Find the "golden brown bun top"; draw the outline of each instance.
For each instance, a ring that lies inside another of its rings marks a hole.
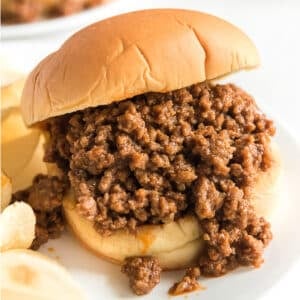
[[[29,125],[57,115],[61,115],[90,107],[108,104],[148,92],[166,92],[218,77],[236,71],[257,66],[259,62],[258,54],[254,45],[246,35],[234,26],[219,18],[206,14],[193,11],[170,9],[159,9],[134,12],[110,18],[91,25],[75,34],[63,44],[60,49],[47,57],[34,69],[27,80],[23,93],[21,105],[25,122]]]

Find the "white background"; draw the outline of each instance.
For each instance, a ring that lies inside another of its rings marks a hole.
[[[141,0],[131,1],[124,0],[104,8],[102,12],[84,18],[84,22],[91,22],[97,19],[130,10],[153,7],[180,7],[201,10],[221,17],[237,25],[247,33],[256,44],[261,56],[261,68],[244,74],[238,82],[245,90],[254,95],[257,101],[261,106],[266,108],[283,123],[300,143],[300,73],[300,1],[264,1],[254,0],[250,1],[214,0],[151,1]],[[40,59],[58,47],[78,26],[74,26],[73,30],[63,31],[64,26],[58,30],[56,25],[54,33],[40,35],[36,38],[31,37],[15,40],[2,40],[1,45],[1,58],[5,57],[9,64],[22,71],[28,72]],[[282,280],[267,293],[263,300],[276,299],[300,299],[299,279],[300,275],[300,265],[299,261]],[[287,247],[293,247],[292,242]]]

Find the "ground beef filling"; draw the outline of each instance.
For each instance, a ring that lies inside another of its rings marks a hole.
[[[115,230],[126,229],[134,233],[136,226],[147,224],[163,224],[177,219],[188,212],[194,212],[205,232],[204,237],[207,246],[204,254],[199,259],[201,274],[209,276],[219,276],[240,265],[252,265],[257,267],[261,264],[263,249],[272,237],[269,224],[263,219],[256,215],[250,203],[249,196],[258,172],[265,171],[271,166],[270,138],[275,132],[273,123],[262,114],[251,97],[233,84],[219,85],[212,85],[208,83],[202,83],[168,93],[148,93],[120,102],[100,107],[92,108],[48,120],[46,125],[50,138],[46,148],[45,161],[55,163],[68,175],[77,200],[77,210],[84,217],[94,222],[95,227],[102,235],[109,235]]]
[[[36,250],[43,244],[47,242],[49,238],[52,239],[59,237],[64,228],[64,223],[62,211],[62,203],[63,197],[68,188],[68,181],[54,177],[50,177],[46,175],[39,175],[34,178],[32,186],[25,190],[13,194],[12,202],[19,201],[23,201],[29,204],[33,209],[36,216],[35,238],[31,246],[32,249]]]

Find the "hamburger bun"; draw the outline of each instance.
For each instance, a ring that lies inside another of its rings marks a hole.
[[[203,81],[213,79],[243,69],[255,68],[259,63],[259,58],[255,46],[245,34],[233,25],[219,18],[199,12],[173,9],[160,9],[134,12],[110,18],[94,24],[78,32],[65,42],[60,49],[47,57],[34,69],[27,79],[22,95],[21,108],[25,122],[29,125],[56,116],[100,105],[105,105],[151,91],[156,92],[166,92],[188,86]]]
[[[198,257],[204,247],[201,228],[196,217],[191,215],[186,216],[176,221],[162,225],[147,225],[139,226],[135,235],[129,233],[123,230],[116,231],[107,237],[101,236],[94,228],[93,223],[78,214],[75,208],[75,201],[71,193],[64,199],[63,206],[65,216],[71,230],[83,244],[87,248],[96,254],[115,263],[121,264],[126,257],[150,255],[157,257],[163,270],[179,269],[191,265]],[[273,165],[267,172],[261,172],[257,177],[257,181],[252,193],[252,202],[258,215],[270,219],[274,214],[280,195],[280,174],[281,166],[278,150],[274,143],[272,149]]]

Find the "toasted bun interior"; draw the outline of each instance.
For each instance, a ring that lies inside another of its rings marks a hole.
[[[259,62],[258,54],[254,45],[246,35],[235,26],[217,17],[199,12],[174,9],[157,9],[133,12],[113,17],[94,24],[80,31],[67,40],[60,49],[47,57],[32,71],[27,80],[23,92],[21,106],[25,122],[29,125],[51,117],[61,115],[90,107],[105,105],[141,94],[149,92],[166,92],[189,86],[196,83],[215,78],[232,72],[257,66]]]
[[[75,208],[75,201],[71,193],[65,199],[63,205],[66,218],[71,229],[74,233],[84,245],[98,255],[116,263],[122,263],[125,258],[130,256],[151,255],[156,256],[159,260],[161,265],[164,270],[184,268],[196,260],[204,245],[201,228],[195,216],[186,216],[174,222],[163,225],[146,225],[138,227],[136,235],[130,234],[122,230],[115,232],[109,237],[103,237],[93,228],[93,223],[78,214]],[[278,152],[274,144],[272,147],[273,161],[273,166],[266,172],[261,172],[258,177],[257,183],[253,191],[253,195],[252,199],[258,215],[268,218],[272,217],[280,195],[279,187],[280,163]]]

